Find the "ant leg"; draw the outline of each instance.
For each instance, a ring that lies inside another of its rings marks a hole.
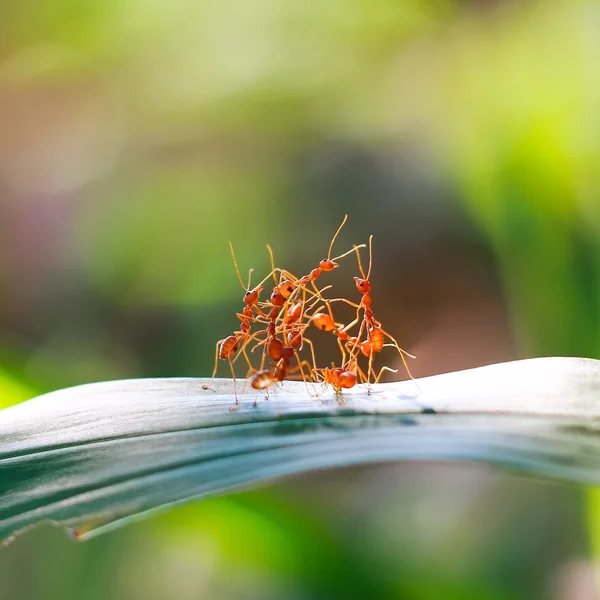
[[[360,322],[364,322],[360,319],[354,319],[353,321],[343,327],[341,331],[345,333]],[[360,333],[362,333],[362,324],[360,330]],[[358,337],[360,336],[355,336]]]
[[[372,347],[369,353],[368,369],[367,374],[367,392],[369,395],[371,391],[370,386],[370,380],[371,374],[373,371],[373,363],[374,353],[372,349]]]
[[[329,300],[323,300],[324,302],[332,322],[333,322],[333,324],[337,326],[336,322],[335,324],[335,319],[333,313],[333,309],[332,311],[331,305]]]
[[[306,365],[309,370],[310,375],[308,380],[313,381],[314,377],[312,374],[312,367],[308,361],[301,361],[296,353],[296,358],[298,363],[298,367],[300,371],[301,377],[305,385],[308,394],[312,397],[312,393],[308,386],[308,382],[304,372],[303,365]]]
[[[341,354],[341,363],[342,365],[346,363],[347,362],[346,357],[346,348],[345,348],[343,343],[338,336],[337,340],[338,346],[340,350]]]
[[[367,377],[363,370],[358,366],[358,362],[356,365],[356,370],[358,375],[360,376],[361,382],[363,384],[367,382]]]
[[[239,401],[237,393],[237,383],[235,375],[235,372],[233,364],[231,360],[229,360],[229,362],[231,370],[233,382],[235,399],[236,405],[239,404]]]
[[[384,372],[387,371],[393,373],[397,373],[399,369],[393,369],[389,367],[385,366],[382,366],[375,380],[374,385],[378,384],[381,377]]]
[[[316,358],[315,353],[314,346],[313,342],[309,339],[305,337],[303,337],[303,342],[305,342],[309,345],[312,361],[313,362],[312,369],[313,372],[316,372],[317,368],[316,363]]]
[[[365,320],[363,319],[359,328],[358,333],[356,337],[356,341],[349,352],[351,359],[356,359],[360,351],[360,339],[363,333],[365,326]],[[343,329],[346,330],[356,324],[354,320],[351,324],[348,325]]]
[[[256,311],[258,315],[263,318],[262,322],[268,321],[269,319],[268,315],[256,304],[252,306],[252,309]]]
[[[361,305],[358,305],[357,309],[356,318],[350,323],[345,326],[342,331],[346,332],[357,324],[362,321],[361,327],[361,331],[365,320],[360,318],[360,313]]]
[[[313,370],[309,362],[305,360],[301,361],[296,354],[298,365],[290,370],[286,375],[285,379],[290,380],[297,380],[302,379],[305,385],[308,394],[313,398],[313,394],[311,390],[308,386],[308,382],[312,382],[319,383],[319,373]],[[307,368],[309,372],[309,376],[306,375],[303,367]],[[294,373],[299,370],[301,373]]]
[[[346,368],[351,371],[355,372],[359,381],[361,385],[367,384],[367,376],[364,371],[359,365],[357,359],[352,359],[354,360],[349,361],[348,365]]]
[[[403,350],[398,344],[398,343],[394,337],[386,331],[382,329],[382,333],[392,341],[394,346],[398,351],[404,366],[410,378],[414,379],[411,373],[405,358],[405,355],[409,356],[414,358],[414,356]]]
[[[260,330],[252,334],[245,334],[246,339],[245,340],[241,347],[237,352],[236,356],[234,357],[233,362],[237,361],[239,357],[245,350],[252,340],[259,339],[259,335],[262,333],[266,333],[266,330]],[[250,350],[253,351],[253,349]],[[248,363],[248,358],[247,361]]]
[[[414,378],[411,373],[406,360],[403,353],[401,352],[400,351],[400,356],[404,366],[410,378],[414,380]]]
[[[217,340],[216,346],[215,357],[214,368],[212,376],[212,380],[214,380],[216,374],[218,369],[219,349],[220,344],[224,341],[225,338],[218,341]]]
[[[306,367],[307,368],[309,372],[308,381],[313,382],[317,379],[316,374],[312,366],[308,360],[304,360],[300,362],[300,367],[303,374],[302,366]]]
[[[357,309],[361,308],[361,304],[353,302],[345,298],[334,298],[327,301],[332,302],[344,302],[344,303]],[[330,287],[332,286],[327,286]]]
[[[248,382],[248,378],[246,378],[245,380],[244,378],[244,383],[242,388],[241,395],[244,396],[246,388]]]
[[[253,369],[252,364],[246,352],[245,346],[244,348],[242,348],[241,352],[243,355],[250,369]]]
[[[260,312],[262,313],[258,316],[248,316],[241,313],[236,313],[236,315],[240,321],[245,322],[260,323],[264,324],[268,322],[268,316],[263,317],[264,313]],[[252,309],[256,309],[261,310],[255,304]]]
[[[302,294],[301,309],[299,318],[299,322],[302,322],[303,318],[304,318],[306,302],[306,296],[307,292],[306,287],[302,287]]]
[[[416,356],[409,353],[403,349],[401,348],[396,344],[392,343],[387,343],[389,344],[384,344],[383,347],[392,347],[400,350],[401,353],[415,360]]]
[[[280,269],[280,271],[281,275],[287,279],[291,280],[292,282],[296,282],[300,279],[294,275],[290,272],[284,269]]]
[[[315,306],[321,302],[327,302],[327,300],[313,293],[313,298],[307,309],[303,309],[303,314],[314,310],[315,312],[321,309],[319,308],[315,309]],[[321,292],[328,289],[333,286],[327,286],[319,291]],[[303,296],[303,298],[303,305],[307,302]],[[310,290],[305,290],[305,292],[311,293]]]
[[[314,292],[307,290],[309,293],[313,293],[316,296],[320,298],[321,298],[321,294],[323,290],[320,290],[313,280],[312,282],[311,280],[311,285],[314,290]],[[330,287],[332,286],[327,286]]]

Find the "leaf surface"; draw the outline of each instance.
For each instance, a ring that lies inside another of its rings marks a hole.
[[[283,477],[318,469],[404,459],[453,459],[482,461],[543,475],[590,483],[600,483],[600,441],[596,429],[600,412],[600,360],[571,358],[542,358],[505,363],[415,380],[373,386],[370,393],[357,387],[341,399],[319,386],[290,383],[272,391],[269,398],[239,390],[240,405],[236,408],[232,380],[186,379],[141,379],[90,384],[54,392],[0,411],[0,539],[8,539],[15,533],[47,519],[70,527],[78,538],[89,537],[176,504],[261,484]]]

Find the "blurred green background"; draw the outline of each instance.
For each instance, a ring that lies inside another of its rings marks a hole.
[[[296,2],[292,0],[56,1],[3,2],[0,23],[0,405],[5,406],[50,390],[86,382],[129,377],[210,375],[215,342],[236,328],[242,292],[231,263],[227,242],[233,240],[242,272],[253,266],[260,277],[269,269],[265,243],[272,244],[278,263],[300,274],[317,265],[345,212],[350,216],[337,247],[343,250],[374,235],[373,299],[378,316],[406,349],[418,356],[410,365],[415,377],[539,354],[600,357],[600,3],[588,0],[367,0]],[[327,472],[303,477],[262,490],[196,504],[80,545],[49,525],[22,536],[0,552],[0,598],[14,600],[252,598],[595,599],[594,558],[600,551],[600,497],[596,492],[460,464],[401,464]],[[353,294],[349,259],[347,296]]]

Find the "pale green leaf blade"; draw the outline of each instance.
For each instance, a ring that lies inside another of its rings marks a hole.
[[[600,414],[600,361],[586,359],[550,358],[512,362],[412,381],[374,386],[370,394],[358,388],[338,402],[334,395],[317,386],[308,389],[303,383],[289,383],[271,393],[269,401],[244,391],[237,410],[230,380],[178,379],[129,380],[85,385],[48,394],[0,412],[0,539],[47,519],[72,527],[79,537],[87,537],[172,505],[266,482],[305,471],[372,462],[406,459],[470,459],[577,481],[600,482],[600,443],[593,424]]]

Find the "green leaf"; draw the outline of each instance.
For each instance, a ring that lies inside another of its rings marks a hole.
[[[268,401],[238,385],[240,404],[236,407],[231,380],[186,379],[129,380],[85,385],[47,394],[0,412],[0,539],[48,519],[71,528],[76,538],[87,538],[165,508],[196,499],[266,483],[275,479],[316,469],[398,459],[468,459],[493,463],[542,475],[595,483],[600,481],[600,444],[595,425],[600,413],[600,361],[570,358],[545,358],[506,363],[411,381],[372,386],[371,393],[357,388],[339,398],[321,387],[292,382],[272,391]]]

